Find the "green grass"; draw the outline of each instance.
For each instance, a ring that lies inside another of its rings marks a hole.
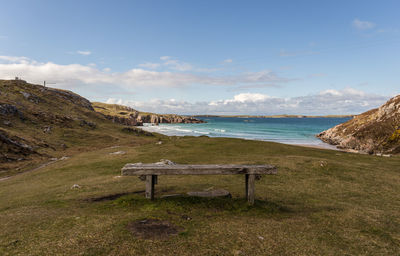
[[[146,138],[147,144],[112,142],[120,148],[104,148],[74,153],[70,159],[58,162],[37,171],[22,174],[0,183],[0,255],[400,255],[400,156],[389,158],[291,146],[274,143],[220,138],[160,137]],[[156,188],[156,201],[146,200],[142,193],[132,193],[144,189],[144,183],[136,177],[119,177],[121,167],[127,162],[155,162],[161,159],[168,159],[181,164],[196,163],[274,164],[279,167],[277,175],[266,176],[256,183],[256,204],[249,207],[244,198],[244,178],[238,175],[218,176],[160,176]],[[167,240],[141,240],[131,235],[125,226],[130,222],[144,218],[154,218],[169,221],[183,228],[182,233]],[[204,199],[191,197],[165,198],[161,200],[160,195],[180,193],[212,187],[228,189],[233,198]],[[132,192],[113,200],[95,202],[90,199],[125,192]],[[127,151],[126,155],[108,155],[119,150]],[[71,189],[72,184],[79,184],[81,189]],[[156,141],[161,138],[164,144],[157,145]],[[190,216],[190,221],[181,216]]]

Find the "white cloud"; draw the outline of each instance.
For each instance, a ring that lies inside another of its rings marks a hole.
[[[147,62],[145,63],[137,65],[140,67],[152,69],[156,69],[156,68],[160,67],[161,64],[159,63],[155,63]]]
[[[169,56],[161,56],[160,59],[161,60],[165,61],[171,59],[171,57]]]
[[[81,55],[86,56],[91,55],[92,52],[90,51],[85,51],[77,50],[79,51],[75,52]]]
[[[362,21],[357,18],[352,21],[352,26],[357,29],[360,30],[366,30],[371,29],[376,27],[376,24],[372,22],[368,21]]]
[[[193,69],[192,65],[188,63],[184,62],[181,61],[170,56],[161,56],[160,59],[163,62],[159,63],[147,62],[137,65],[140,67],[150,69],[156,69],[162,67],[162,66],[167,68],[171,70],[182,71],[188,71]]]
[[[222,62],[227,63],[231,63],[234,61],[231,59],[226,59]]]
[[[169,67],[174,70],[183,71],[187,71],[192,69],[192,65],[188,63],[182,62],[178,60],[170,59],[168,59],[162,64]]]
[[[26,64],[31,63],[33,64],[38,63],[26,57],[10,56],[0,56],[0,61],[2,62],[9,63]]]
[[[264,101],[271,98],[270,96],[264,94],[254,93],[242,93],[234,96],[234,101],[243,103],[246,102],[255,102]]]
[[[350,88],[342,90],[329,90],[311,95],[289,98],[272,97],[264,94],[250,93],[236,94],[233,98],[215,101],[192,102],[173,100],[165,100],[155,99],[148,101],[124,101],[113,99],[110,103],[121,103],[142,111],[169,113],[188,114],[254,114],[259,115],[282,114],[319,115],[334,114],[357,114],[378,106],[384,103],[388,97],[367,93]]]
[[[143,86],[166,87],[178,87],[196,85],[237,86],[248,85],[252,85],[256,86],[264,84],[274,85],[290,82],[290,79],[281,77],[271,71],[267,70],[256,72],[249,72],[231,76],[211,76],[207,74],[199,74],[176,72],[147,70],[136,68],[123,72],[112,72],[107,68],[102,70],[92,65],[71,64],[67,65],[62,65],[50,62],[44,63],[35,61],[26,57],[4,56],[0,56],[0,78],[10,79],[17,76],[31,82],[40,83],[44,80],[50,80],[57,82],[58,86],[80,86],[84,84],[105,84],[120,85],[130,89]],[[180,71],[188,70],[183,63],[178,65],[183,65],[180,69]]]
[[[323,95],[328,95],[337,96],[341,96],[342,94],[342,93],[336,90],[330,89],[322,91],[318,94]]]

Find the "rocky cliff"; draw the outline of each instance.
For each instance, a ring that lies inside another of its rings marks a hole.
[[[113,122],[131,126],[141,126],[145,123],[156,123],[154,124],[163,123],[203,123],[204,121],[197,119],[193,117],[183,116],[172,114],[156,114],[152,113],[140,112],[129,107],[116,104],[108,104],[96,102],[92,102],[93,106],[96,111],[103,114],[107,118],[113,121]]]
[[[395,154],[400,153],[400,94],[388,101],[380,107],[366,112],[356,116],[352,119],[342,124],[340,124],[317,135],[323,141],[333,145],[337,145],[338,148],[354,150],[371,154],[374,153],[384,153]]]

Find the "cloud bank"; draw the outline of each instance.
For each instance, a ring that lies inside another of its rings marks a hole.
[[[288,78],[282,77],[269,70],[263,70],[256,72],[245,72],[234,75],[215,75],[184,72],[188,70],[189,66],[168,56],[161,57],[161,64],[176,71],[162,71],[154,70],[154,64],[149,63],[143,66],[149,69],[135,68],[122,72],[113,72],[108,68],[100,69],[94,64],[76,64],[62,65],[50,62],[42,63],[23,56],[0,56],[0,79],[12,79],[17,76],[30,82],[41,84],[44,80],[57,83],[57,87],[67,89],[87,86],[118,86],[129,91],[150,88],[179,88],[189,87],[193,85],[224,86],[230,91],[245,90],[264,87],[280,86],[293,80]],[[203,101],[195,102],[181,101],[172,99],[168,100],[155,99],[148,101],[126,101],[118,99],[109,99],[108,103],[117,103],[127,105],[142,111],[162,113],[195,114],[250,114],[259,115],[282,114],[301,114],[308,115],[331,114],[356,114],[378,106],[385,102],[388,97],[363,92],[349,88],[340,91],[336,90],[327,90],[311,95],[288,98],[281,98],[259,93],[238,93],[231,98],[214,101]]]
[[[149,101],[126,101],[110,98],[107,103],[123,104],[142,111],[162,113],[169,113],[188,114],[192,115],[199,114],[223,114],[227,115],[238,114],[268,115],[281,114],[321,115],[336,114],[357,114],[379,106],[389,99],[387,97],[373,94],[369,94],[350,88],[342,90],[326,90],[313,95],[289,98],[280,98],[258,93],[243,93],[235,95],[233,98],[224,100],[196,102],[178,101],[173,99],[167,100],[156,99]]]
[[[205,74],[199,74],[183,72],[192,69],[191,65],[174,59],[168,56],[164,56],[160,58],[163,62],[162,65],[169,67],[172,71],[159,71],[144,69],[142,68],[148,68],[153,69],[162,64],[152,63],[141,64],[141,68],[135,68],[122,72],[113,72],[109,69],[97,69],[96,65],[90,64],[86,65],[76,64],[62,65],[50,62],[42,63],[26,57],[10,56],[0,56],[0,77],[3,79],[10,79],[18,76],[23,79],[37,83],[42,83],[43,80],[50,80],[64,86],[69,87],[88,84],[109,84],[123,86],[126,88],[151,87],[179,87],[195,85],[208,85],[223,86],[264,85],[271,86],[288,82],[292,79],[281,77],[269,70],[264,70],[256,72],[248,72],[230,76],[220,76]]]

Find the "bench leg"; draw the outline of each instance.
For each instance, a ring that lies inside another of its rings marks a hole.
[[[248,188],[249,174],[245,174],[245,195],[246,201],[248,198]]]
[[[249,204],[252,205],[254,204],[255,196],[255,176],[257,175],[251,174],[246,174],[245,177],[246,196],[246,198]]]
[[[155,183],[157,180],[157,176],[155,175],[146,175],[146,184],[145,197],[151,199],[149,200],[153,200],[154,198],[154,187]]]

